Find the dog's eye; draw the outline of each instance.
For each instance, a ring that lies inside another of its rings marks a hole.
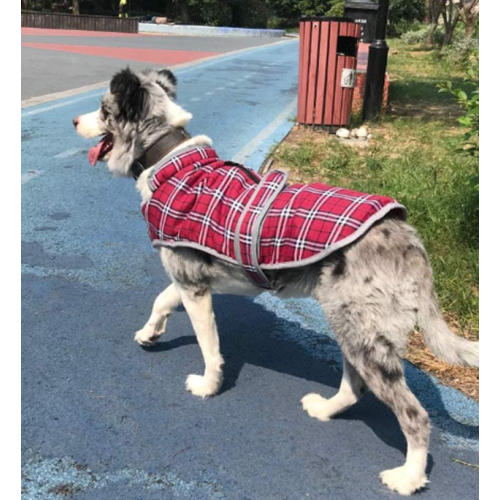
[[[110,113],[105,107],[101,107],[101,111],[103,119],[106,120],[110,114]]]

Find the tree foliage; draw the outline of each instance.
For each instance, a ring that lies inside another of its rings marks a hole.
[[[388,32],[393,35],[395,34],[397,25],[401,23],[406,24],[423,21],[426,13],[426,0],[390,0],[388,16]]]

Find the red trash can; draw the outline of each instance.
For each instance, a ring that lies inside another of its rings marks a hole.
[[[346,126],[349,122],[351,111],[356,75],[357,53],[360,34],[360,25],[348,18],[302,18],[299,23],[300,45],[298,101],[298,123],[326,127],[337,127]]]

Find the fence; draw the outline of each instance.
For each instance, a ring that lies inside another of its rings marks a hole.
[[[138,33],[138,19],[128,18],[121,19],[116,17],[106,16],[100,16],[78,15],[59,13],[41,12],[21,11],[21,27],[27,27],[49,29],[58,29],[77,30],[98,31],[131,33]]]

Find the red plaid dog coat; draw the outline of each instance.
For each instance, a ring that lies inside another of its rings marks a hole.
[[[242,267],[254,283],[263,288],[272,288],[264,271],[305,265],[315,262],[360,237],[378,220],[393,210],[399,210],[402,216],[406,216],[406,208],[391,198],[367,194],[317,183],[308,185],[298,184],[286,186],[286,174],[280,171],[272,171],[263,177],[240,165],[220,160],[213,149],[204,146],[189,149],[166,158],[150,170],[148,181],[149,186],[153,192],[151,199],[141,206],[154,247],[189,247],[198,249]]]

